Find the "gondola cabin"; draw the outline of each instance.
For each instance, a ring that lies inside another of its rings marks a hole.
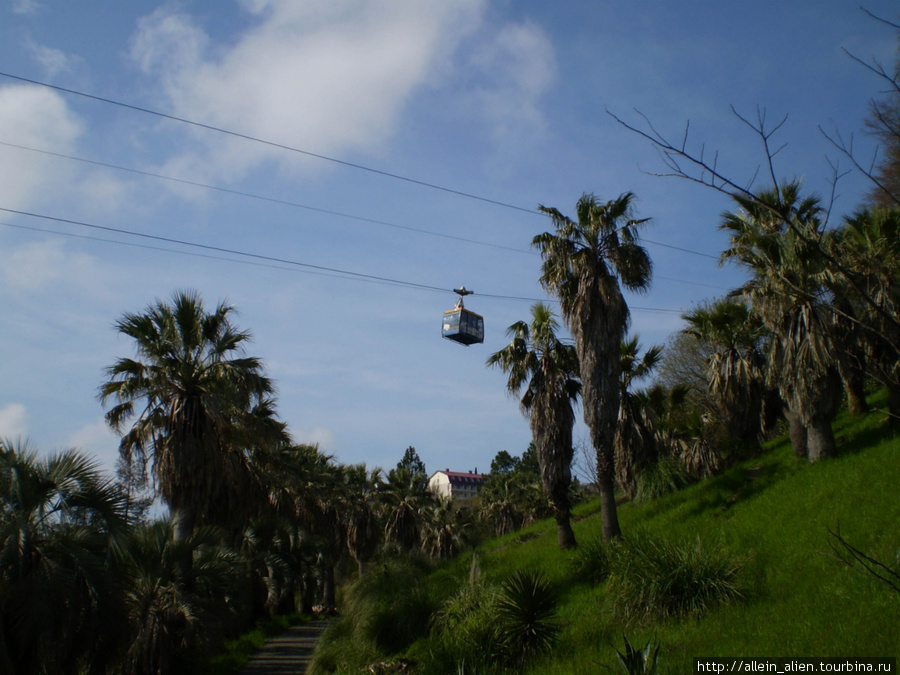
[[[461,296],[453,310],[444,311],[442,330],[443,337],[467,346],[473,344],[484,342],[484,321],[482,316],[466,309],[463,304],[463,296],[472,293],[463,287],[455,291]]]
[[[484,342],[484,324],[483,317],[471,311],[461,308],[454,309],[444,312],[442,332],[442,337],[467,345]]]

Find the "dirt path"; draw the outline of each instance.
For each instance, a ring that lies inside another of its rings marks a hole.
[[[237,671],[237,675],[253,675],[300,674],[305,673],[317,641],[327,625],[328,621],[315,621],[292,627],[280,635],[270,640],[246,662],[242,668]]]

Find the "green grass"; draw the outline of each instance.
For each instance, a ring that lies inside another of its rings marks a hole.
[[[290,614],[276,616],[261,622],[257,626],[233,640],[229,640],[225,642],[223,651],[212,659],[206,670],[207,675],[227,675],[235,672],[259,649],[270,639],[280,634],[292,626],[312,620],[312,615]]]
[[[692,673],[694,656],[896,656],[900,650],[900,599],[894,591],[840,563],[829,548],[828,531],[838,528],[850,543],[885,562],[894,563],[900,543],[900,439],[886,432],[883,413],[871,413],[857,419],[842,415],[834,422],[840,456],[812,465],[795,457],[785,439],[768,444],[761,455],[740,464],[718,476],[644,504],[624,504],[618,514],[626,537],[639,531],[659,541],[702,542],[702,548],[727,553],[740,562],[740,598],[707,607],[698,612],[666,618],[637,616],[626,622],[615,610],[613,588],[579,571],[578,553],[558,551],[555,525],[547,520],[505,537],[486,542],[477,550],[478,564],[486,578],[497,582],[518,570],[542,571],[555,587],[560,601],[559,616],[563,629],[552,658],[536,664],[528,673],[597,673],[605,665],[617,672],[615,647],[621,645],[623,632],[633,644],[642,645],[654,638],[660,642],[659,673]],[[472,552],[441,566],[429,579],[436,596],[449,595],[468,578]],[[580,544],[596,541],[602,533],[598,503],[587,503],[576,507],[574,528]],[[874,403],[883,407],[883,394]]]

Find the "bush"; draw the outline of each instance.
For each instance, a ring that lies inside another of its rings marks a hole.
[[[432,624],[432,639],[428,645],[430,666],[428,672],[454,674],[461,672],[488,672],[502,655],[501,638],[497,619],[498,589],[494,586],[486,584],[480,579],[473,579],[448,600],[436,614]]]
[[[634,502],[639,503],[644,503],[678,490],[686,486],[689,482],[689,476],[681,462],[671,457],[660,457],[656,462],[643,468],[636,477],[636,488]]]
[[[640,533],[625,540],[616,547],[609,584],[614,613],[624,621],[699,615],[715,606],[739,599],[743,595],[737,583],[742,564],[718,546],[704,546],[698,538],[692,543],[678,543]]]
[[[542,572],[514,572],[502,585],[497,606],[502,647],[508,662],[522,667],[536,657],[550,651],[554,645],[560,632],[560,625],[556,619],[557,599],[549,582]]]
[[[387,654],[397,653],[425,634],[437,604],[429,595],[423,583],[426,575],[425,569],[408,560],[391,560],[370,568],[368,572],[347,590],[345,614],[355,622],[355,636],[372,642],[380,652]]]
[[[365,574],[347,589],[342,617],[328,629],[321,639],[310,668],[310,673],[354,672],[372,661],[401,652],[418,639],[424,636],[437,606],[425,587],[427,567],[405,557],[371,564]]]
[[[572,562],[573,576],[577,580],[595,585],[602,583],[609,577],[611,571],[614,543],[604,542],[602,538],[597,538],[581,545],[577,548]]]

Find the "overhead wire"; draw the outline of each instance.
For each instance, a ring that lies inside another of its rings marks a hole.
[[[54,222],[130,236],[248,258],[251,260],[239,260],[206,254],[150,246],[58,231],[0,222],[0,225],[18,229],[40,231],[63,236],[69,236],[115,244],[130,246],[231,262],[246,263],[279,269],[310,271],[324,275],[409,287],[421,290],[446,293],[453,292],[453,289],[336,268],[234,249],[145,233],[109,226],[13,209],[0,206],[0,211]],[[536,302],[544,302],[548,299],[485,293],[477,293],[479,298],[484,298]],[[635,306],[630,306],[630,310],[681,314],[683,310]]]
[[[535,251],[497,244],[389,222],[308,205],[297,202],[224,187],[109,163],[22,145],[0,140],[0,146],[8,147],[35,153],[148,177],[258,200],[343,218],[410,231],[432,236],[529,255],[540,255]],[[723,287],[692,281],[657,275],[656,279],[722,290],[729,290]],[[664,244],[658,245],[700,255],[707,255]],[[656,243],[644,239],[648,243]]]
[[[529,208],[455,189],[422,180],[309,151],[285,144],[174,115],[101,96],[1,71],[0,76],[55,90],[64,93],[124,108],[192,126],[314,158],[389,178],[498,206],[542,217],[548,217],[543,212]],[[643,242],[711,259],[718,260],[718,256],[643,238]]]
[[[0,76],[48,88],[65,93],[128,109],[227,135],[348,167],[467,198],[528,213],[539,214],[535,210],[439,185],[355,163],[312,152],[281,143],[260,138],[147,108],[28,78],[0,71]]]

